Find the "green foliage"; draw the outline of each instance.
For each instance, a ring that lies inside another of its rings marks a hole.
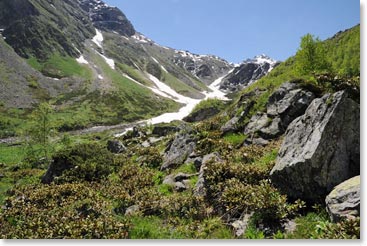
[[[61,183],[79,181],[98,181],[106,178],[114,169],[114,159],[113,154],[108,151],[105,147],[95,143],[89,143],[85,144],[76,145],[71,148],[62,149],[53,155],[53,162],[50,168],[55,169],[54,174],[57,178],[54,182]]]
[[[156,168],[160,167],[163,161],[163,158],[158,148],[154,147],[148,147],[146,148],[142,148],[138,149],[137,154],[140,156],[139,161],[140,165],[145,166],[152,168]]]
[[[216,109],[220,111],[223,110],[226,104],[222,100],[215,98],[208,98],[210,99],[203,100],[198,104],[195,107],[192,111],[191,114],[193,114],[199,111],[204,109],[208,109],[211,108]]]
[[[322,239],[360,239],[360,218],[355,219],[345,220],[337,223],[323,222],[319,222],[316,228],[315,234],[313,238]]]
[[[32,113],[30,117],[31,119],[31,125],[25,130],[24,137],[27,143],[26,154],[25,160],[29,163],[37,165],[40,161],[46,163],[50,161],[51,156],[50,156],[53,151],[54,147],[51,138],[56,134],[53,123],[51,119],[51,115],[53,110],[49,103],[41,103]]]
[[[356,26],[343,32],[338,33],[332,38],[325,41],[327,49],[327,55],[328,60],[332,65],[332,71],[340,76],[344,76],[351,77],[358,76],[359,78],[360,72],[360,25]]]
[[[42,62],[37,61],[34,57],[29,58],[28,63],[30,65],[37,70],[42,72],[44,75],[55,78],[61,78],[75,76],[87,79],[92,79],[92,73],[90,69],[86,66],[79,64],[74,58],[67,56],[62,56],[58,54],[54,54],[49,57],[46,61]]]
[[[239,146],[239,145],[243,144],[247,137],[246,135],[238,133],[229,133],[231,134],[227,134],[223,137],[225,141],[226,141],[231,144],[235,146]]]
[[[327,63],[325,45],[317,38],[310,34],[307,34],[301,38],[301,42],[300,47],[296,55],[296,59],[297,63],[296,64],[298,72],[302,75],[306,75],[326,70],[329,68],[329,64]]]
[[[19,190],[15,190],[12,197],[5,202],[8,209],[1,211],[0,221],[1,225],[0,234],[2,238],[42,239],[47,238],[53,239],[58,238],[78,238],[83,239],[93,238],[97,239],[102,238],[127,238],[130,225],[128,221],[119,219],[113,216],[110,208],[112,203],[102,199],[96,190],[85,184],[65,184],[61,185],[39,186],[41,185],[29,186]]]

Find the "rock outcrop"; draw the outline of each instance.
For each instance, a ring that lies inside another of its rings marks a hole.
[[[332,222],[338,222],[341,218],[351,219],[360,216],[360,175],[350,179],[342,183],[335,187],[329,195],[325,198],[326,206],[327,210],[330,216]]]
[[[245,134],[251,137],[247,140],[246,144],[264,143],[268,140],[276,138],[283,134],[286,130],[289,124],[295,119],[304,113],[308,106],[315,97],[313,93],[304,89],[301,89],[296,83],[286,82],[277,90],[271,95],[267,103],[267,109],[266,113],[259,113],[253,116],[245,127],[244,134]],[[257,137],[253,138],[254,134]]]
[[[161,171],[174,168],[184,163],[185,161],[194,150],[196,146],[196,139],[192,134],[190,130],[185,130],[181,132],[176,134],[175,138],[169,143],[166,149],[163,159],[163,163],[161,167]]]
[[[291,198],[315,201],[321,201],[332,190],[334,186],[351,177],[359,175],[360,169],[359,163],[360,157],[360,127],[359,123],[360,117],[359,106],[356,102],[349,98],[346,92],[341,91],[332,95],[328,94],[321,98],[314,100],[308,108],[305,114],[292,122],[288,127],[284,141],[277,158],[276,164],[271,173],[271,179],[274,185]]]
[[[183,119],[184,121],[192,123],[193,122],[199,122],[210,118],[216,115],[220,112],[220,109],[215,107],[210,107],[208,108],[204,108],[192,113]]]

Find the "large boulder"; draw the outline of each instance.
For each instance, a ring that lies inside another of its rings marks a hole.
[[[325,198],[326,206],[327,210],[330,216],[332,222],[338,222],[341,218],[351,219],[360,216],[360,175],[350,179],[342,183],[335,187],[329,195]]]
[[[196,146],[196,139],[194,135],[190,132],[184,131],[183,132],[177,133],[175,137],[171,143],[170,141],[170,143],[166,149],[163,159],[163,163],[161,167],[161,171],[174,168],[184,163],[185,161],[194,150]]]
[[[356,102],[349,98],[346,92],[341,91],[332,95],[328,94],[312,102],[304,115],[293,121],[289,126],[275,165],[271,172],[271,179],[274,185],[278,187],[291,198],[315,201],[321,201],[332,190],[334,186],[351,177],[359,175],[360,169],[359,163],[360,157],[360,127],[359,123],[360,117],[359,106]]]

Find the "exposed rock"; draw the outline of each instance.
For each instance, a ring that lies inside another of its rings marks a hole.
[[[133,26],[130,22],[126,17],[118,8],[109,6],[98,0],[81,0],[79,4],[83,9],[89,13],[90,18],[92,21],[94,26],[101,30],[108,31],[113,31],[117,32],[122,35],[131,36],[135,34],[135,30]]]
[[[293,120],[303,114],[309,105],[316,96],[311,92],[303,89],[299,89],[297,84],[286,82],[276,91],[271,95],[268,101],[267,106],[267,115],[272,118],[279,117],[281,118],[282,125],[286,128]]]
[[[257,113],[256,115],[252,116],[249,123],[246,125],[245,129],[244,134],[249,135],[251,135],[255,133],[261,129],[264,128],[269,125],[270,121],[266,114],[262,113]]]
[[[179,172],[181,173],[177,173],[179,174],[175,175],[174,180],[176,182],[181,182],[181,181],[189,179],[191,176],[192,178],[192,175],[183,173]]]
[[[360,175],[350,179],[340,184],[333,189],[331,193],[327,196],[325,201],[327,210],[330,216],[332,222],[338,222],[342,218],[352,219],[356,217],[360,216]]]
[[[168,125],[155,125],[153,129],[152,134],[160,137],[167,136],[169,134],[180,131],[180,127],[176,126]]]
[[[129,207],[128,207],[125,212],[125,216],[132,216],[137,215],[140,211],[140,206],[138,205],[133,205]]]
[[[189,132],[187,132],[183,131],[183,132],[177,134],[174,139],[169,145],[166,149],[166,151],[163,158],[164,159],[161,168],[162,171],[176,167],[184,163],[185,161],[188,157],[194,150],[196,146],[196,140],[194,136]]]
[[[269,144],[269,141],[261,138],[248,138],[250,139],[246,139],[244,143],[244,146],[252,145],[256,145],[265,146]]]
[[[236,117],[234,117],[227,122],[221,127],[221,132],[222,130],[223,134],[236,132],[237,130],[237,126],[240,120],[240,117],[234,116]]]
[[[107,143],[107,148],[110,152],[118,154],[123,152],[127,149],[126,148],[122,143],[122,142],[115,140],[109,140]]]
[[[210,118],[214,116],[220,112],[220,111],[218,108],[214,107],[210,107],[208,108],[204,108],[192,113],[183,119],[184,121],[192,123],[193,122],[199,122]]]
[[[166,176],[164,179],[162,183],[168,185],[172,186],[173,187],[175,183],[174,177],[171,173],[170,175]]]
[[[193,163],[197,171],[199,171],[202,164],[203,158],[201,156],[197,156],[194,151],[185,162],[185,164],[188,164]]]
[[[303,114],[311,102],[315,97],[313,93],[303,89],[299,89],[299,85],[294,83],[286,82],[270,96],[267,105],[267,113],[254,115],[250,120],[250,122],[246,125],[244,133],[248,135],[256,134],[263,139],[267,140],[277,138],[285,132],[289,124],[295,119]]]
[[[234,221],[231,225],[233,228],[235,232],[235,235],[238,237],[242,236],[245,232],[247,228],[248,224],[249,221],[253,214],[245,214],[242,219]]]
[[[354,176],[359,175],[360,169],[359,163],[360,159],[360,127],[359,123],[360,117],[359,106],[356,102],[349,98],[345,92],[341,91],[331,95],[329,94],[319,99],[315,99],[308,108],[305,114],[292,122],[288,127],[284,141],[277,158],[276,164],[271,173],[271,179],[274,185],[291,198],[315,201],[320,201],[332,190],[334,186],[345,180]]]
[[[4,178],[6,176],[2,173],[0,173],[0,180]]]
[[[223,161],[219,154],[215,152],[204,156],[203,159],[201,167],[199,173],[199,177],[194,189],[194,195],[197,196],[204,196],[206,195],[205,182],[204,176],[206,168],[207,163],[208,163],[211,161],[219,162],[223,162]]]
[[[187,189],[186,185],[182,182],[175,182],[174,189],[175,191],[180,192],[185,191]]]
[[[258,80],[264,76],[276,66],[279,64],[279,63],[264,55],[260,55],[255,57],[254,59],[249,59],[245,61],[239,66],[234,69],[234,71],[225,77],[220,85],[220,89],[228,91],[237,91]]]
[[[187,190],[187,189],[189,186],[188,180],[192,175],[185,174],[181,173],[180,173],[176,175],[171,174],[165,177],[164,181],[163,179],[163,184],[165,184],[171,186],[175,191],[180,192]]]

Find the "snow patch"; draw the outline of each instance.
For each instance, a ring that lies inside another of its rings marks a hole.
[[[97,29],[94,30],[96,30],[96,34],[93,38],[92,40],[98,47],[103,48],[102,45],[104,38],[101,32]]]
[[[89,62],[85,59],[83,55],[80,56],[80,57],[75,60],[80,64],[89,64]]]
[[[167,73],[169,72],[165,69],[165,67],[161,65],[158,61],[159,60],[157,60],[153,57],[151,57],[155,63],[157,63],[161,68],[161,69]]]
[[[99,74],[98,77],[101,81],[102,80],[105,78],[103,76]]]
[[[115,70],[115,63],[113,59],[108,58],[105,56],[99,53],[98,53],[105,61],[110,67],[111,69]]]

